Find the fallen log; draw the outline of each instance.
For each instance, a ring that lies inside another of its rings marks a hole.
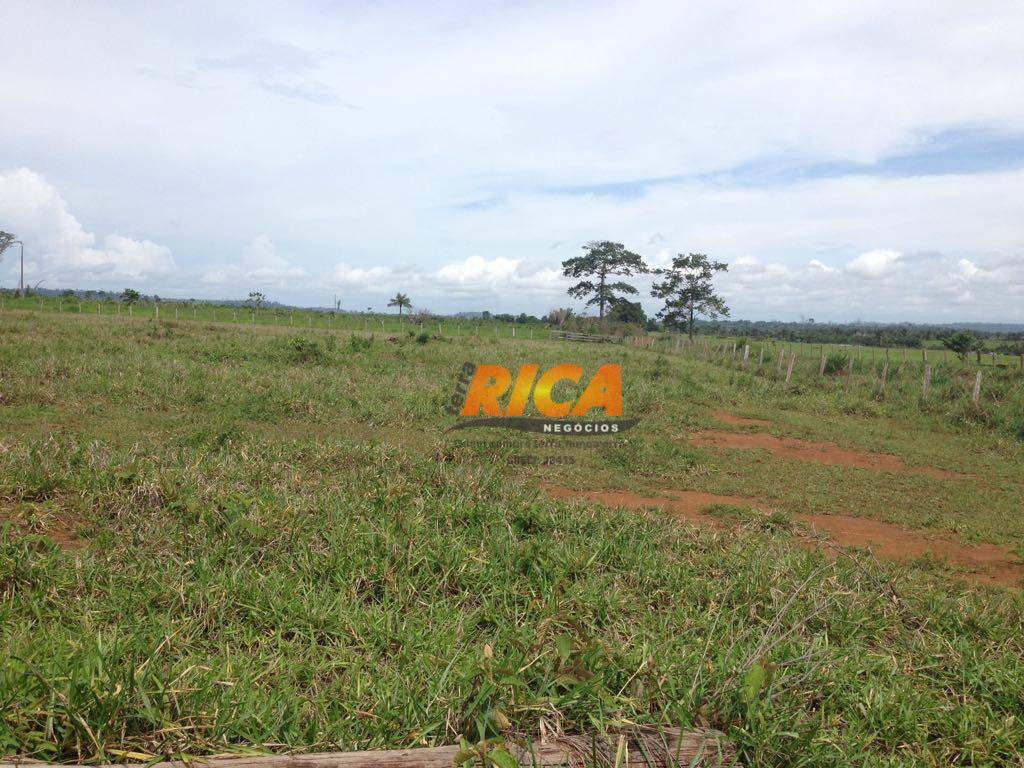
[[[150,768],[446,768],[491,765],[504,768],[502,763],[510,758],[524,768],[666,768],[680,766],[739,766],[734,750],[720,732],[703,729],[687,730],[638,728],[609,734],[566,736],[523,744],[492,742],[465,750],[458,745],[407,749],[301,754],[220,756],[144,764]],[[72,766],[6,758],[7,762],[0,762],[0,768],[78,768]],[[143,764],[120,764],[120,768],[143,768]]]

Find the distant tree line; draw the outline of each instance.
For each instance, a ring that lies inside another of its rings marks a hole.
[[[880,347],[902,347],[917,348],[940,343],[958,354],[975,351],[983,347],[985,351],[993,351],[1008,354],[1018,354],[1024,350],[1024,331],[986,331],[962,326],[902,323],[898,324],[870,323],[820,323],[810,320],[795,322],[771,321],[698,321],[698,331],[713,335],[736,336],[818,344],[843,344]]]

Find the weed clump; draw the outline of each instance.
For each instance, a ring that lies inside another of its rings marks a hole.
[[[299,336],[285,340],[279,347],[279,356],[286,362],[293,364],[314,363],[323,361],[327,355],[318,341]]]
[[[349,340],[349,345],[352,352],[360,352],[368,350],[373,346],[373,341],[372,337],[365,337],[352,334]]]
[[[841,374],[845,372],[849,364],[850,359],[848,354],[843,352],[830,352],[826,359],[826,363],[824,372],[827,374]]]

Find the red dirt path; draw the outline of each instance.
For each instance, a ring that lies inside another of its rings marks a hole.
[[[772,421],[743,417],[723,411],[715,411],[712,415],[714,419],[724,424],[735,426],[752,426],[767,427],[772,425]]]
[[[810,441],[796,438],[786,438],[758,432],[733,432],[713,430],[706,430],[692,435],[690,440],[693,444],[704,447],[750,449],[764,449],[776,457],[810,461],[828,465],[857,467],[878,471],[908,474],[918,474],[940,479],[965,479],[971,476],[947,470],[925,466],[908,466],[900,457],[890,454],[875,453],[842,448],[834,443]]]
[[[855,548],[869,548],[874,555],[885,560],[906,561],[931,555],[975,582],[1017,587],[1024,578],[1024,562],[1006,549],[992,544],[966,545],[948,537],[936,537],[877,520],[840,515],[794,514],[792,517],[826,534],[839,545]],[[545,492],[553,498],[563,500],[584,500],[618,508],[635,509],[660,509],[691,522],[724,528],[725,522],[702,511],[713,505],[722,504],[751,508],[767,513],[775,510],[753,499],[694,491],[664,490],[657,496],[644,496],[627,490],[581,491],[555,486],[544,486]]]

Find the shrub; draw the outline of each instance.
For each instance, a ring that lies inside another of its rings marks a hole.
[[[314,340],[299,336],[287,340],[284,344],[284,356],[287,361],[291,363],[298,363],[319,362],[323,360],[326,355],[318,342]]]
[[[849,364],[850,359],[848,354],[843,352],[830,352],[826,359],[825,374],[841,374],[845,372]]]
[[[352,351],[357,352],[368,350],[372,347],[373,343],[372,337],[364,337],[352,334],[349,340],[350,347]]]

